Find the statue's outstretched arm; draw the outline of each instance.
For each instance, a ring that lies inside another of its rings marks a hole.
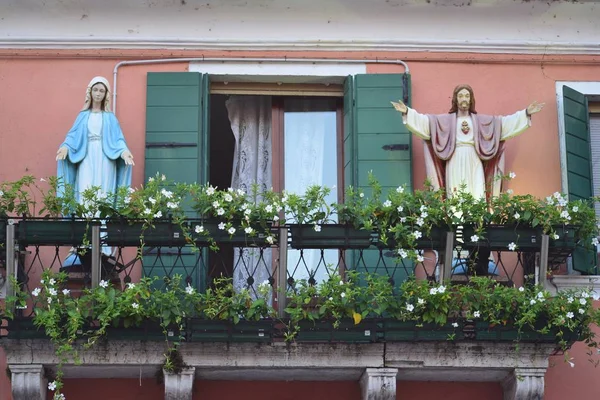
[[[545,104],[546,103],[538,103],[537,101],[533,101],[526,109],[526,112],[527,116],[530,116],[542,110]]]

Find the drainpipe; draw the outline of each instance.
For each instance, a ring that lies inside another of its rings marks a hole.
[[[122,66],[134,65],[157,64],[183,62],[272,62],[324,63],[343,63],[354,64],[358,63],[393,64],[398,64],[403,66],[405,70],[405,74],[409,74],[409,68],[406,62],[399,60],[372,59],[368,60],[340,59],[315,59],[293,58],[254,58],[232,57],[227,58],[209,57],[202,57],[198,58],[174,58],[122,61],[116,64],[113,70],[113,96],[112,100],[113,110],[116,114],[117,94],[117,87],[118,69]]]

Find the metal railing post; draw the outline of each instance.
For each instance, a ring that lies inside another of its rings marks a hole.
[[[6,292],[7,296],[15,296],[15,288],[13,285],[11,277],[14,277],[17,281],[17,273],[18,269],[15,265],[15,227],[13,223],[8,223],[6,227],[6,264],[7,280],[5,284],[6,286]]]
[[[279,247],[279,264],[277,272],[277,308],[278,316],[282,319],[285,315],[285,309],[287,305],[286,291],[287,285],[287,248],[288,228],[285,227],[280,228]]]
[[[538,269],[536,272],[535,283],[545,287],[546,282],[547,278],[549,245],[550,241],[549,235],[542,235],[541,241],[540,258]]]
[[[101,275],[100,256],[101,252],[100,241],[100,225],[95,225],[91,227],[92,239],[92,249],[91,247],[92,254],[91,277],[91,287],[95,288],[99,286]]]
[[[441,273],[442,281],[448,281],[451,279],[452,271],[452,262],[453,258],[454,244],[455,234],[452,232],[446,232],[446,243],[444,252],[443,263],[441,267]]]

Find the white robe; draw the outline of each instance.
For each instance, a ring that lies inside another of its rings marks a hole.
[[[457,134],[455,150],[446,165],[446,178],[445,176],[447,194],[451,196],[453,191],[459,190],[463,184],[466,191],[476,198],[485,198],[485,179],[483,165],[475,149],[472,121],[471,117],[457,117],[457,125],[456,130]],[[526,115],[525,109],[511,115],[502,117],[501,140],[505,140],[517,136],[530,126],[530,120]],[[409,107],[407,114],[403,117],[403,121],[409,130],[417,136],[425,140],[430,140],[429,118],[425,115],[419,113]],[[463,133],[461,129],[462,122],[466,120],[470,128],[467,134]]]

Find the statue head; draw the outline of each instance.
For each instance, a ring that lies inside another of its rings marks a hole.
[[[469,85],[465,84],[461,84],[456,86],[453,92],[451,110],[450,108],[449,113],[456,113],[458,110],[466,107],[471,114],[476,114],[475,103],[475,99],[474,95],[473,90]],[[459,96],[462,99],[459,102]]]
[[[110,106],[110,86],[107,79],[101,76],[97,76],[92,79],[88,85],[86,91],[86,95],[84,105],[81,111],[85,111],[91,109],[93,101],[92,94],[92,89],[98,85],[103,86],[105,90],[105,95],[102,101],[101,106],[102,111],[111,111]]]

